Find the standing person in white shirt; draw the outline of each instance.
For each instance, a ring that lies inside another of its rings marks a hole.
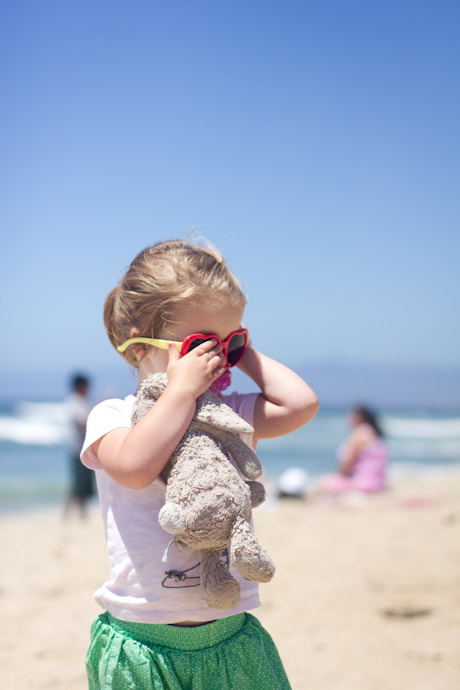
[[[81,464],[80,455],[85,437],[87,419],[92,406],[89,396],[89,380],[85,375],[77,374],[71,378],[71,386],[72,392],[66,402],[66,410],[71,427],[69,449],[70,473],[70,486],[64,509],[64,516],[67,517],[74,506],[79,512],[81,517],[86,517],[87,502],[95,494],[94,471]]]

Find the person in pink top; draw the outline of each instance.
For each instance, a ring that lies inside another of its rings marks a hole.
[[[338,449],[339,467],[338,473],[327,476],[321,479],[316,490],[316,494],[339,494],[345,492],[359,492],[372,493],[379,492],[387,488],[387,471],[389,458],[387,446],[383,438],[383,433],[374,412],[366,407],[354,407],[349,413],[350,434]]]

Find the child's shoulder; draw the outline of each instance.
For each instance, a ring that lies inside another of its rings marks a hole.
[[[90,412],[89,419],[94,420],[109,415],[117,414],[118,415],[124,415],[130,417],[135,399],[135,395],[129,395],[124,398],[116,398],[104,399],[94,406]]]
[[[88,417],[86,429],[86,435],[82,450],[81,457],[84,464],[92,469],[100,469],[100,463],[92,448],[93,444],[103,436],[117,428],[131,426],[131,414],[135,396],[131,395],[123,399],[115,398],[103,400],[96,405],[91,411]]]

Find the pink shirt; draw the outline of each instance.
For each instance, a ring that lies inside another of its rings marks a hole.
[[[386,488],[387,481],[388,451],[385,442],[381,439],[377,437],[362,448],[359,453],[353,465],[349,479],[353,487],[358,490],[369,492],[381,491]],[[343,443],[339,449],[338,454],[340,459],[346,460],[349,453],[349,449],[347,443]]]

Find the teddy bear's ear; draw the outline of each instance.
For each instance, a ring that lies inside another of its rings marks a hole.
[[[166,374],[159,373],[150,375],[143,381],[138,390],[136,395],[136,399],[133,406],[131,421],[133,425],[139,422],[145,415],[165,390],[167,382]]]
[[[164,391],[167,384],[167,375],[163,373],[150,374],[143,382],[142,382],[136,395],[137,399],[152,399],[157,400]]]
[[[243,419],[217,396],[209,391],[207,391],[198,398],[196,410],[194,417],[195,422],[201,422],[214,429],[218,429],[236,434],[253,433],[253,427]]]

